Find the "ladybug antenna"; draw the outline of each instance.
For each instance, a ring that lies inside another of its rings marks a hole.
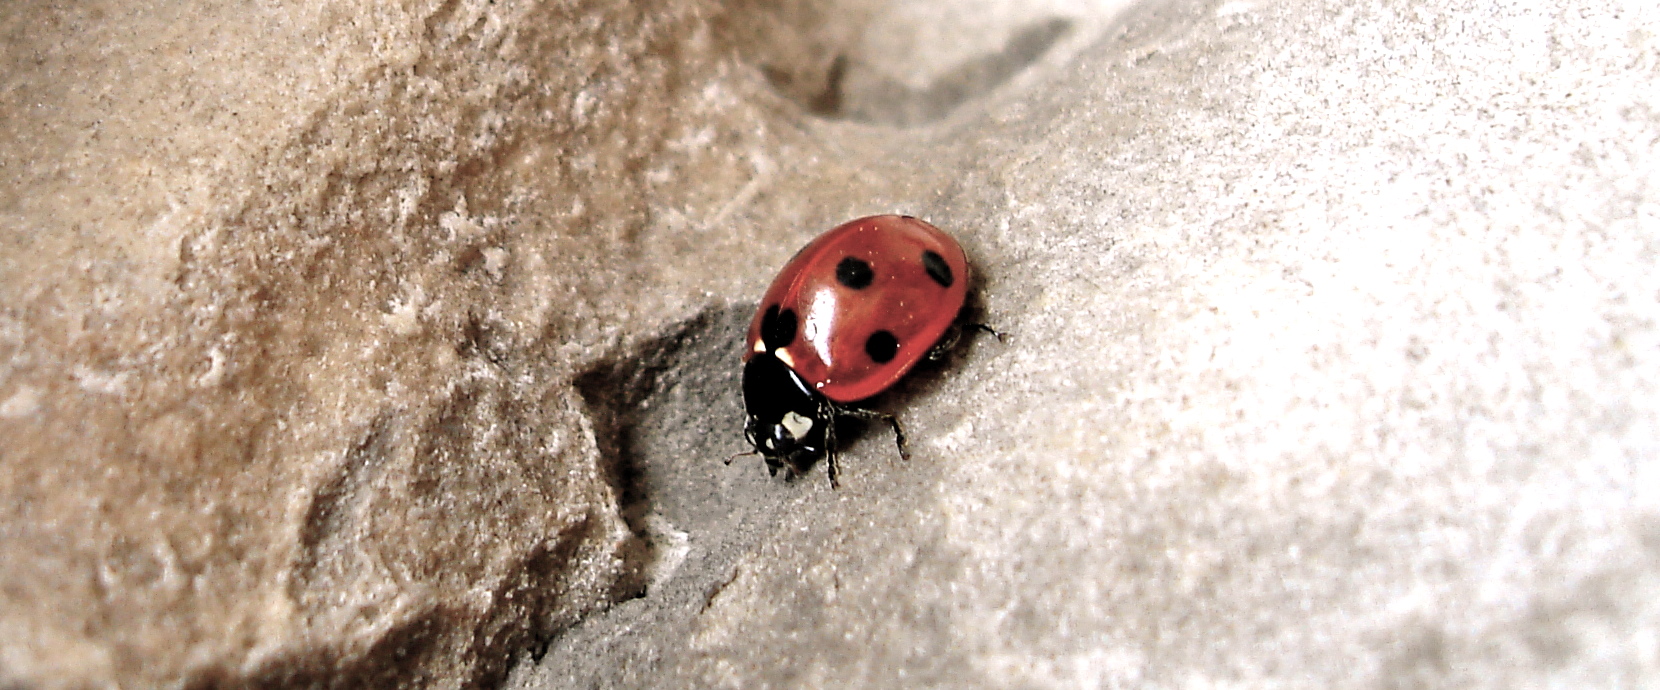
[[[730,465],[736,458],[744,456],[757,455],[761,453],[756,450],[751,450],[751,451],[736,453],[730,456],[724,461],[726,465]]]

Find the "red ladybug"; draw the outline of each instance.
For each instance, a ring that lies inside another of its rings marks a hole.
[[[785,466],[789,476],[800,475],[818,454],[826,454],[830,483],[838,486],[834,422],[839,415],[881,420],[891,425],[902,457],[908,458],[903,433],[893,415],[851,406],[892,386],[951,332],[965,302],[970,274],[965,254],[953,238],[926,222],[907,216],[882,215],[856,219],[830,230],[804,247],[784,268],[767,291],[750,326],[746,342],[743,391],[747,413],[745,436],[756,454],[762,455],[772,475]]]

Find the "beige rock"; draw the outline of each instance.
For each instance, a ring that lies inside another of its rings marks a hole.
[[[875,26],[844,48],[870,77],[856,86],[850,57],[839,109],[803,119],[808,156],[754,203],[760,219],[789,207],[915,213],[958,235],[978,267],[986,318],[1013,338],[972,340],[949,366],[916,376],[876,403],[906,422],[914,457],[902,463],[878,429],[843,448],[839,492],[817,471],[792,484],[770,479],[752,457],[723,468],[714,462],[736,442],[705,438],[740,410],[730,359],[747,313],[717,312],[613,375],[618,382],[652,371],[640,403],[617,424],[636,478],[630,507],[688,536],[679,567],[642,597],[588,618],[515,674],[513,687],[1378,688],[1656,687],[1660,679],[1660,304],[1660,13],[1652,2],[1147,2],[1108,22],[1050,7],[1075,27],[1030,67],[929,120],[970,65],[1045,24],[1039,3],[902,1],[909,24]],[[860,110],[874,93],[920,99]]]
[[[0,455],[0,685],[80,686],[267,681],[353,686],[372,680],[450,687],[494,678],[508,657],[619,594],[638,590],[639,564],[624,560],[631,540],[571,379],[597,356],[683,313],[686,290],[642,289],[656,259],[701,247],[694,221],[660,244],[645,232],[649,198],[687,198],[691,215],[704,212],[681,179],[727,197],[754,174],[744,159],[709,153],[710,136],[739,149],[754,133],[714,118],[739,100],[723,88],[708,4],[587,2],[227,3],[7,3],[0,25]]]
[[[0,684],[47,686],[202,684],[489,685],[518,657],[514,687],[1628,687],[1660,679],[1660,478],[1653,467],[1660,419],[1656,76],[1660,15],[1645,2],[1120,3],[1071,0],[484,1],[393,6],[88,3],[66,9],[28,0],[0,8],[0,587]],[[740,458],[735,352],[755,297],[793,250],[835,222],[871,212],[915,213],[958,235],[977,265],[985,318],[1014,337],[970,339],[949,367],[921,371],[878,403],[906,421],[916,456],[902,464],[881,433],[850,434],[838,492],[817,471],[789,484]]]

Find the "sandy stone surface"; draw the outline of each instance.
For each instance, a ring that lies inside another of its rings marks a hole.
[[[0,686],[271,684],[559,687],[1633,687],[1660,684],[1660,281],[1659,277],[1660,13],[1643,3],[1441,3],[713,0],[348,3],[24,3],[0,9]],[[974,338],[876,403],[904,419],[916,456],[902,463],[877,428],[846,445],[839,492],[818,471],[786,484],[741,451],[737,353],[744,325],[773,271],[814,234],[853,216],[909,212],[958,235],[977,267],[982,318],[1012,337]]]
[[[732,442],[709,437],[711,422],[739,415],[735,369],[719,367],[741,338],[744,310],[714,315],[647,358],[655,386],[621,425],[654,541],[680,565],[655,574],[645,596],[590,618],[513,676],[514,687],[1649,687],[1660,681],[1660,480],[1655,464],[1660,394],[1660,197],[1658,193],[1660,14],[1646,4],[1144,3],[1103,24],[1075,20],[1072,32],[1026,71],[931,122],[871,117],[809,121],[823,154],[776,184],[818,199],[848,189],[848,212],[874,207],[915,213],[960,234],[980,267],[986,320],[1015,334],[1006,344],[982,338],[881,402],[906,420],[917,457],[903,464],[874,429],[843,458],[843,490],[830,492],[820,474],[784,488],[749,457],[724,470],[713,463]],[[915,53],[888,73],[927,63],[948,9],[917,25]]]
[[[719,116],[752,117],[716,78],[730,67],[711,27],[717,11],[693,2],[479,2],[390,3],[7,3],[0,11],[0,170],[0,579],[0,686],[143,686],[177,683],[413,683],[447,688],[498,679],[512,655],[612,599],[639,591],[641,564],[573,381],[599,354],[651,335],[707,299],[694,285],[723,277],[658,278],[664,258],[696,246],[711,266],[731,236],[705,243],[701,227],[651,225],[652,188],[680,178],[718,187],[731,152],[715,146]],[[750,127],[722,142],[740,150]]]

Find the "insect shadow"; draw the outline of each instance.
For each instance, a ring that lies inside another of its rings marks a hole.
[[[724,457],[741,439],[742,408],[739,391],[738,360],[750,310],[746,307],[715,307],[704,311],[664,333],[625,352],[606,357],[576,379],[609,478],[618,490],[625,517],[652,511],[675,479],[684,479],[685,464],[673,462],[703,457]]]

